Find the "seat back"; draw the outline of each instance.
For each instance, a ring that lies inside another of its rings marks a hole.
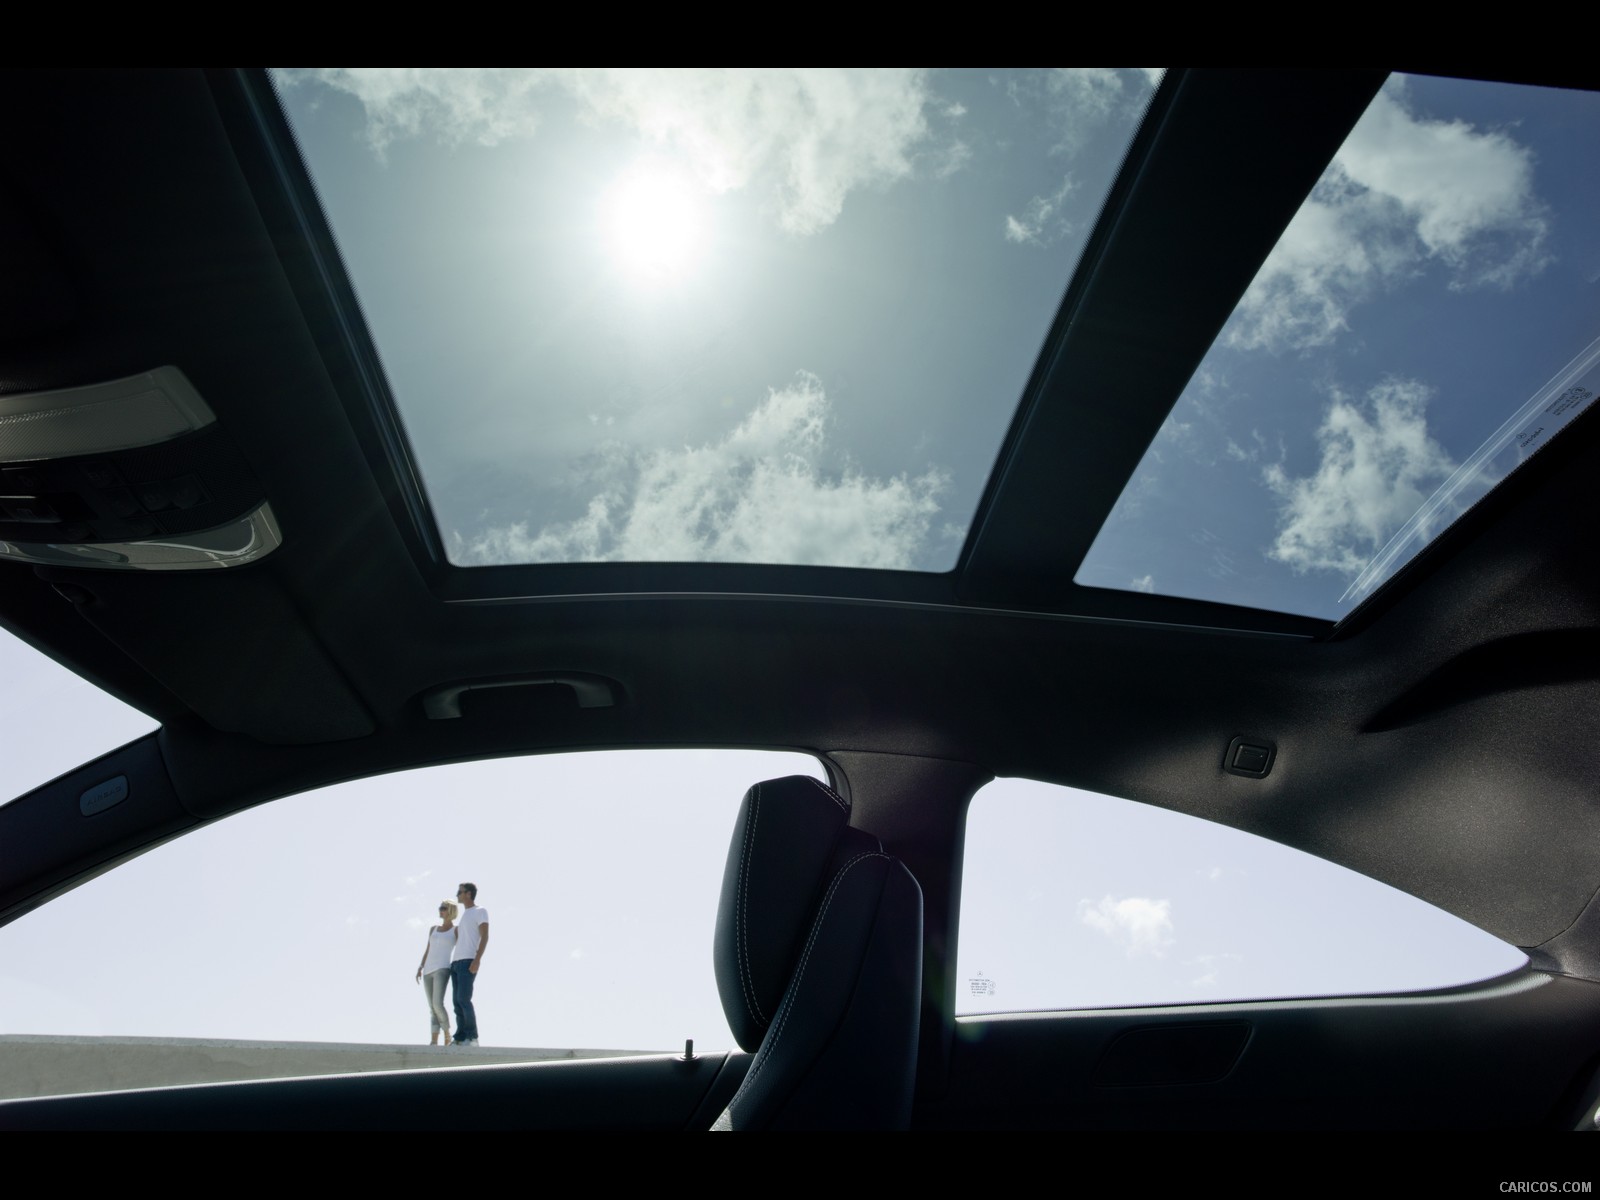
[[[836,792],[810,777],[794,776],[756,784],[745,793],[730,845],[717,921],[714,962],[721,1000],[738,1044],[756,1055],[735,1095],[713,1129],[903,1129],[910,1122],[921,995],[922,895],[914,876],[871,835],[848,826],[849,806]]]

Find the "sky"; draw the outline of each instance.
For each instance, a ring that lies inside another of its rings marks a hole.
[[[1599,182],[1600,96],[1554,89],[1394,76],[1370,106],[1272,252],[1151,446],[1076,577],[1080,584],[1155,592],[1338,619],[1585,408],[1600,387],[1600,230],[1594,199]]]
[[[1234,829],[1164,809],[1036,781],[1005,778],[980,791],[969,812],[964,856],[957,1006],[959,1012],[998,1012],[1412,991],[1471,982],[1515,969],[1527,961],[1521,952],[1426,902],[1332,863]]]
[[[605,559],[811,563],[928,571],[950,570],[1072,270],[1161,73],[1155,70],[670,72],[332,69],[278,71],[274,77],[369,323],[452,560],[460,565]],[[1600,96],[1549,89],[1396,76],[1381,90],[1280,240],[1168,418],[1076,576],[1077,582],[1339,619],[1586,407],[1600,384],[1600,224],[1593,220]]]
[[[711,948],[720,883],[738,803],[750,783],[790,773],[825,777],[817,760],[804,754],[702,749],[534,756],[420,770],[349,783],[271,802],[178,838],[90,881],[0,929],[0,1033],[420,1044],[428,1040],[429,1014],[415,975],[438,904],[468,879],[490,915],[490,939],[475,997],[483,1045],[631,1050],[726,1049],[733,1045],[715,988]],[[974,799],[968,825],[958,959],[958,1012],[981,1012],[1385,992],[1458,985],[1518,968],[1522,954],[1443,911],[1354,873],[1251,835],[1165,810],[1028,780],[995,780]],[[154,725],[0,631],[0,679],[27,681],[30,703],[8,709],[0,787],[16,796]]]
[[[624,559],[790,562],[941,571],[951,568],[1070,274],[1160,72],[1106,69],[1016,72],[282,71],[274,77],[382,358],[452,559],[458,563]]]

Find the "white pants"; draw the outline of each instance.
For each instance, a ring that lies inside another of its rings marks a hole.
[[[431,1011],[431,1033],[437,1033],[442,1030],[448,1034],[449,1024],[445,1002],[446,989],[451,977],[450,969],[441,969],[429,973],[423,977],[424,992]]]

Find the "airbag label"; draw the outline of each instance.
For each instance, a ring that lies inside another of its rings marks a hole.
[[[95,815],[117,805],[127,798],[129,791],[128,781],[126,775],[120,775],[95,786],[83,792],[80,798],[80,811],[85,817]]]

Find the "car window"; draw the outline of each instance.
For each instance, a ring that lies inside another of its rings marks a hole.
[[[1365,876],[1278,843],[1191,816],[1093,793],[1025,779],[998,779],[980,790],[970,806],[966,838],[958,958],[957,1013],[1028,1011],[1418,991],[1461,985],[1513,971],[1527,962],[1522,952],[1442,910]]]
[[[642,1051],[733,1048],[712,972],[713,929],[727,847],[743,791],[761,779],[800,773],[826,778],[817,759],[797,753],[733,750],[642,750],[545,755],[429,768],[342,784],[268,803],[177,839],[75,889],[0,930],[0,1034],[367,1044],[427,1046],[432,1019],[417,974],[442,902],[455,899],[459,882],[475,882],[490,929],[474,992],[480,1047]]]
[[[1339,621],[1431,542],[1574,423],[1600,391],[1600,339],[1595,338],[1593,293],[1600,229],[1593,200],[1593,147],[1600,129],[1600,97],[1594,91],[1397,73],[1378,92],[1277,242],[1159,430],[1076,574],[1078,584],[1216,601]]]
[[[795,563],[938,572],[951,570],[1069,279],[1162,72],[1158,69],[979,70],[541,71],[328,68],[275,70],[276,91],[348,271],[451,562],[464,567],[603,560]]]
[[[98,688],[0,628],[0,678],[6,682],[0,693],[0,728],[4,728],[4,756],[0,763],[0,804],[154,730],[158,722]]]

